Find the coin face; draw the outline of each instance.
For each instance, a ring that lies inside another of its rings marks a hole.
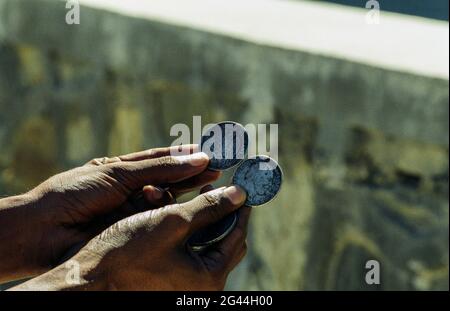
[[[235,212],[224,218],[218,222],[208,226],[205,228],[194,233],[189,239],[188,244],[194,251],[200,251],[209,246],[213,244],[218,242],[227,236],[234,228],[237,222],[237,213]]]
[[[235,166],[241,162],[245,157],[247,153],[249,139],[248,138],[248,133],[242,125],[236,122],[226,121],[214,125],[204,132],[202,136],[200,146],[202,151],[206,153],[210,158],[209,169],[222,171]]]
[[[257,156],[254,158],[245,160],[236,170],[233,176],[232,183],[241,187],[247,192],[247,199],[244,205],[251,206],[257,206],[262,205],[272,200],[278,193],[281,187],[282,181],[282,172],[280,167],[276,161],[269,157],[265,156]]]

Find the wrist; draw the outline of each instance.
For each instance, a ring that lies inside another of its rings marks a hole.
[[[108,285],[107,274],[98,269],[100,259],[93,256],[82,250],[76,256],[51,270],[39,276],[17,286],[11,289],[17,291],[25,290],[40,291],[77,291],[100,290],[111,290],[112,288]]]
[[[46,234],[41,229],[46,227],[44,223],[46,219],[41,217],[41,210],[38,203],[39,199],[36,193],[30,192],[28,193],[0,200],[0,239],[3,243],[0,243],[0,282],[9,281],[35,275],[43,271],[39,264],[39,253],[40,243]]]

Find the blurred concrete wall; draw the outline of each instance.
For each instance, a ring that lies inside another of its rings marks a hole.
[[[69,26],[64,23],[65,10],[63,1],[0,0],[0,195],[7,195],[27,190],[54,173],[81,164],[94,157],[118,154],[172,143],[169,130],[174,123],[192,124],[192,115],[201,115],[205,123],[223,120],[235,120],[242,123],[278,123],[280,132],[280,161],[285,170],[286,180],[281,194],[274,202],[254,211],[251,226],[249,255],[231,277],[228,289],[305,290],[337,289],[342,290],[367,290],[448,289],[448,78],[401,72],[309,52],[271,47],[191,28],[83,7],[81,25]],[[373,258],[381,262],[381,285],[365,284],[365,263]]]

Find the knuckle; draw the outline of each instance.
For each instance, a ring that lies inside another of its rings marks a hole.
[[[98,166],[102,164],[101,160],[103,159],[100,158],[95,158],[91,160],[87,163],[89,164]]]
[[[220,197],[216,195],[207,193],[205,193],[204,195],[203,193],[203,198],[206,204],[209,205],[218,205],[220,201]]]
[[[157,158],[156,160],[156,164],[157,166],[168,167],[172,167],[177,165],[178,164],[178,160],[171,156],[163,156],[165,157]]]
[[[105,163],[112,163],[121,162],[121,161],[120,157],[116,157],[118,156],[111,158],[105,158]]]
[[[202,212],[206,213],[208,217],[209,218],[217,220],[221,219],[224,216],[222,210],[221,201],[221,197],[218,195],[210,194],[206,193],[208,194],[203,194],[200,203],[200,205],[204,207]]]
[[[121,161],[120,157],[115,157],[111,158],[105,157],[101,157],[103,158],[95,158],[86,163],[89,165],[92,165],[99,166],[112,163],[119,162]]]
[[[182,236],[186,235],[189,230],[190,225],[190,221],[188,218],[176,211],[173,211],[174,207],[178,206],[178,204],[170,206],[167,206],[163,212],[161,222],[163,224],[176,236]]]

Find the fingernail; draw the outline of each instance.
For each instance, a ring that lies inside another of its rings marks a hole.
[[[160,188],[148,185],[150,186],[144,186],[144,191],[152,197],[152,199],[157,200],[161,199],[163,197],[164,191]],[[150,192],[147,192],[148,190]],[[146,189],[147,191],[145,191]]]
[[[189,155],[177,156],[176,159],[180,161],[182,163],[188,163],[194,166],[201,166],[206,164],[209,162],[209,158],[207,154],[202,152],[198,152],[200,153],[196,153]]]
[[[243,189],[238,186],[232,186],[225,189],[224,194],[234,205],[238,205],[243,203],[246,199],[246,193]]]

